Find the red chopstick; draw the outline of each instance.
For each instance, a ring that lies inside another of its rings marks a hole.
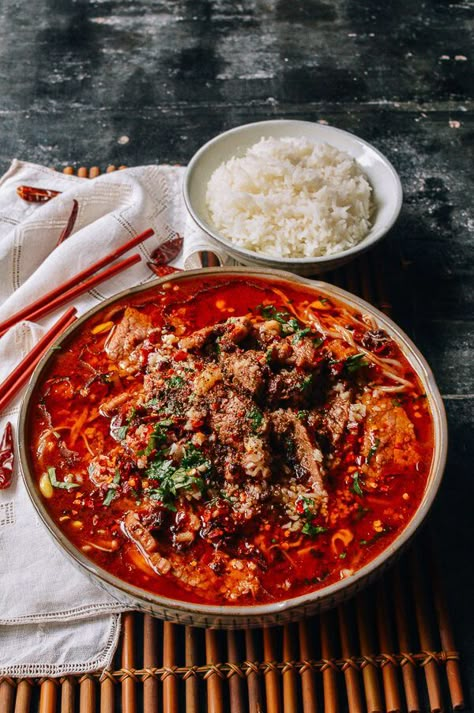
[[[55,323],[25,357],[15,368],[0,385],[0,412],[6,407],[21,387],[24,385],[31,375],[39,361],[57,337],[64,332],[66,328],[76,320],[76,309],[71,306]]]
[[[38,320],[46,314],[57,309],[81,294],[88,291],[101,282],[124,270],[134,264],[140,262],[141,258],[139,254],[135,253],[121,261],[74,287],[65,292],[33,312],[28,317],[29,321],[34,321]],[[0,331],[0,337],[4,334],[6,330]]]
[[[154,234],[153,229],[149,229],[127,242],[84,270],[36,300],[26,307],[22,309],[6,320],[0,323],[0,336],[12,326],[22,320],[27,319],[31,319],[31,315],[47,304],[54,300],[89,277],[102,268],[108,265],[117,258]]]

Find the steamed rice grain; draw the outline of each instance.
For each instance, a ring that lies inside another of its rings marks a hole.
[[[325,143],[317,144],[305,139],[290,138],[274,139],[270,138],[262,140],[248,149],[244,157],[231,159],[219,167],[212,175],[207,188],[206,200],[211,220],[219,232],[236,245],[254,252],[282,258],[316,257],[338,253],[359,243],[370,231],[371,201],[371,187],[366,177],[354,159],[348,154]]]

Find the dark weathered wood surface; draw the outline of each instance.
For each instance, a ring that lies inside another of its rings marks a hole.
[[[443,571],[469,687],[474,691],[473,536],[472,516],[474,497],[472,416],[474,397],[472,359],[474,344],[474,268],[472,200],[472,2],[468,0],[426,0],[422,2],[374,0],[239,0],[136,0],[132,3],[115,0],[4,0],[0,4],[0,169],[5,170],[13,156],[58,167],[71,163],[78,165],[172,162],[185,163],[203,142],[225,129],[246,122],[276,117],[323,121],[359,134],[387,155],[400,173],[406,197],[400,221],[386,242],[386,271],[391,283],[395,318],[410,334],[430,361],[446,403],[450,427],[450,453],[446,478],[432,516]]]

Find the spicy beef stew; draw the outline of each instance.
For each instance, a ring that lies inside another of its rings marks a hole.
[[[69,539],[88,557],[119,578],[150,591],[185,601],[240,605],[288,599],[348,577],[391,544],[414,515],[424,491],[433,453],[432,419],[419,380],[397,345],[372,319],[313,289],[238,275],[173,280],[115,303],[89,318],[57,354],[38,384],[30,412],[32,433],[31,460],[49,512]]]

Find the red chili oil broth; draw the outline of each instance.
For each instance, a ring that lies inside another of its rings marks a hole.
[[[30,414],[31,443],[30,460],[37,482],[49,466],[64,474],[61,451],[42,455],[41,434],[50,427],[59,434],[66,448],[79,454],[78,468],[83,474],[83,484],[70,491],[55,488],[53,497],[43,502],[58,527],[75,546],[102,568],[123,580],[143,589],[178,600],[223,604],[222,599],[204,600],[197,592],[185,590],[172,575],[159,576],[150,569],[121,531],[120,519],[135,503],[131,496],[116,498],[107,508],[94,496],[94,487],[87,477],[87,465],[96,448],[105,454],[115,443],[109,433],[109,421],[98,414],[97,408],[101,401],[130,386],[133,380],[120,378],[106,382],[93,371],[109,371],[110,363],[103,349],[109,332],[94,329],[109,321],[118,322],[127,306],[132,306],[151,317],[154,326],[163,326],[173,314],[185,319],[186,334],[219,321],[256,312],[262,303],[275,305],[278,309],[320,300],[326,314],[337,316],[342,308],[356,315],[354,310],[308,288],[254,278],[192,277],[169,282],[122,299],[95,314],[82,324],[55,354],[41,378],[32,399]],[[388,474],[374,495],[354,483],[353,474],[357,467],[351,449],[351,435],[346,440],[343,463],[328,474],[325,485],[329,495],[329,528],[314,537],[302,537],[298,548],[288,537],[288,546],[279,545],[271,565],[261,576],[263,595],[257,599],[239,599],[236,604],[266,603],[300,595],[337,581],[371,561],[399,536],[413,517],[423,496],[431,464],[433,448],[433,429],[427,401],[417,377],[397,346],[392,344],[392,353],[404,363],[406,376],[417,385],[415,395],[396,395],[414,426],[421,457],[409,477]],[[249,536],[255,538],[264,554],[273,551],[274,535],[270,521],[260,532],[250,529]],[[205,562],[212,550],[211,545],[199,538],[190,550],[189,557]],[[88,543],[110,542],[111,538],[117,542],[117,549],[111,552],[90,548]],[[349,533],[350,542],[331,538],[341,530]],[[284,581],[292,583],[288,591],[281,588]],[[81,389],[88,383],[88,395],[82,395]],[[283,300],[275,288],[285,294]]]

